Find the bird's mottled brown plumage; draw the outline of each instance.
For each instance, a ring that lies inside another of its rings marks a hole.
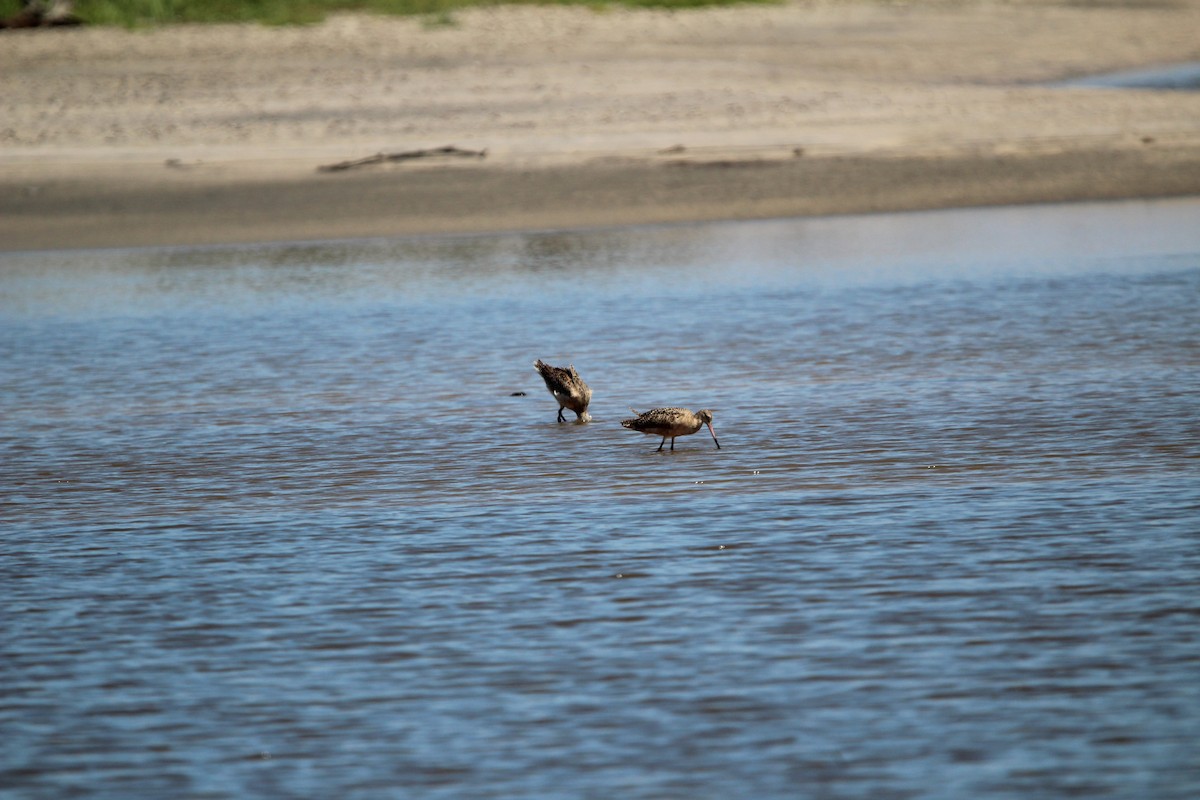
[[[533,365],[543,379],[547,388],[559,404],[557,421],[564,422],[563,409],[568,409],[576,413],[578,422],[588,422],[591,418],[587,411],[593,392],[580,377],[572,364],[565,368],[549,365],[539,359]]]
[[[635,418],[621,421],[623,427],[650,435],[657,435],[663,437],[657,451],[661,451],[667,439],[671,438],[671,450],[674,450],[674,441],[676,437],[693,434],[699,430],[703,425],[707,425],[719,450],[720,446],[712,426],[712,412],[708,410],[693,412],[689,409],[670,407],[672,408],[656,408],[640,414]]]

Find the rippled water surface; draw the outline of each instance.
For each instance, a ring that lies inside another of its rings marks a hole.
[[[969,211],[540,235],[216,248],[0,255],[0,647],[0,797],[784,798],[1197,797],[1200,784],[1200,201]],[[705,432],[677,440],[675,453],[619,425],[628,407],[713,408],[720,451]],[[594,390],[591,425],[561,424],[531,362],[574,363]]]

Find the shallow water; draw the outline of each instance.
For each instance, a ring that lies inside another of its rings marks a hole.
[[[0,637],[0,797],[667,798],[1194,797],[1200,789],[1200,414],[1200,202],[1183,200],[471,238],[0,255],[0,526]],[[720,451],[704,430],[659,454],[656,440],[620,428],[629,406],[712,407]],[[560,424],[531,361],[575,364],[594,389],[591,425]]]
[[[1121,89],[1139,89],[1189,91],[1200,90],[1200,62],[1187,62],[1151,68],[1130,70],[1080,77],[1059,82],[1055,85],[1065,87]]]

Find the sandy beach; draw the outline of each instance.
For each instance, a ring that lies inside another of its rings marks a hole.
[[[1200,92],[1060,87],[1055,82],[1090,74],[1200,60],[1200,0],[1078,2],[1037,0],[887,3],[879,0],[795,0],[781,4],[678,12],[512,7],[454,13],[450,24],[362,15],[336,16],[314,27],[186,26],[140,31],[92,28],[0,32],[0,73],[7,77],[0,131],[0,250],[139,246],[564,228],[1055,201],[1200,194]],[[327,172],[318,168],[379,153],[419,152],[449,145],[483,155],[436,154]]]

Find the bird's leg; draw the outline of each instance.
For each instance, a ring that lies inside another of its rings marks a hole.
[[[560,406],[558,410],[557,417],[557,421],[561,423],[566,421],[563,414],[563,408]]]
[[[675,439],[673,436],[671,439],[671,446],[670,450],[673,451],[674,449],[674,445]]]
[[[666,437],[664,436],[661,442],[659,448],[655,451],[657,452],[661,452],[666,442]]]

